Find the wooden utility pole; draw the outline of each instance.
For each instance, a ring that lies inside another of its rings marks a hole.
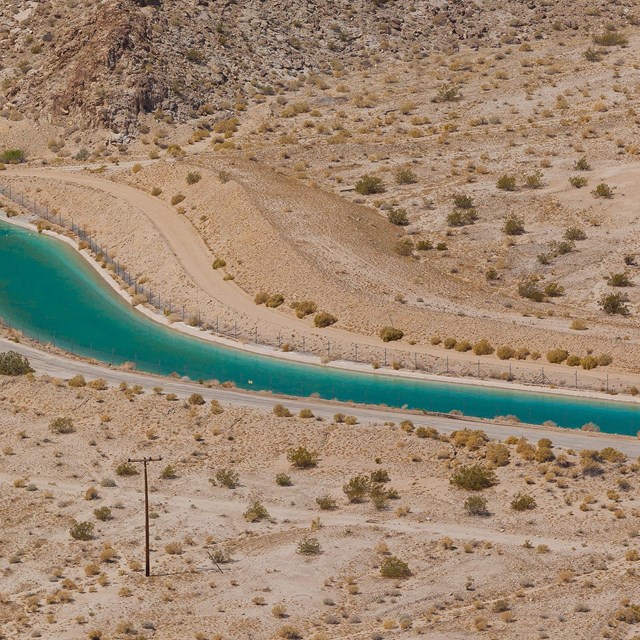
[[[150,577],[150,556],[149,513],[148,490],[147,463],[161,461],[162,457],[144,457],[140,459],[128,459],[128,463],[142,463],[144,466],[144,482],[145,504],[145,576]]]

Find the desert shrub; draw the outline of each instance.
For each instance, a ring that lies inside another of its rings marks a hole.
[[[266,301],[266,306],[270,308],[276,308],[280,306],[284,303],[284,296],[278,293],[270,296]]]
[[[199,406],[205,404],[205,401],[202,395],[198,393],[194,393],[189,396],[188,401],[189,404],[195,406]]]
[[[310,538],[304,537],[299,543],[297,547],[297,553],[304,555],[318,555],[322,553],[322,549],[319,540],[316,538]]]
[[[314,417],[313,411],[310,409],[301,409],[298,415],[301,418],[306,419],[310,419]]]
[[[494,472],[490,469],[480,464],[476,464],[468,466],[464,465],[458,468],[453,474],[450,479],[450,483],[456,487],[472,491],[478,491],[495,485],[498,481]]]
[[[88,383],[88,386],[96,390],[104,390],[108,389],[108,384],[106,380],[102,378],[98,378]]]
[[[518,287],[518,294],[522,297],[536,302],[540,302],[544,301],[544,293],[540,287],[537,279],[533,277],[529,277],[519,282]]]
[[[255,295],[254,300],[255,304],[260,305],[266,303],[270,296],[271,295],[265,292],[260,292]]]
[[[453,198],[454,206],[458,209],[469,210],[475,208],[473,200],[470,195],[462,194],[456,194]]]
[[[608,285],[614,287],[628,287],[632,286],[632,282],[629,277],[627,273],[611,273],[606,279]]]
[[[511,347],[506,345],[500,347],[496,350],[496,354],[499,359],[503,360],[507,360],[512,358],[516,356],[516,351]]]
[[[19,164],[25,162],[26,156],[23,150],[19,149],[6,149],[0,153],[0,163],[7,164]]]
[[[597,360],[598,366],[606,366],[610,365],[613,361],[613,359],[611,355],[605,353],[598,356]]]
[[[473,353],[476,355],[488,355],[493,354],[495,350],[488,340],[484,339],[481,339],[473,345]]]
[[[532,510],[537,506],[535,499],[530,495],[518,493],[512,500],[510,504],[512,509],[517,511],[521,511]]]
[[[559,297],[564,295],[564,287],[555,282],[550,282],[545,286],[544,290],[544,294],[549,297]]]
[[[465,352],[469,351],[473,348],[472,347],[471,343],[467,340],[462,340],[457,342],[454,348],[456,351],[461,352]]]
[[[279,637],[285,640],[299,640],[302,636],[299,630],[291,625],[282,626],[278,632]]]
[[[588,179],[583,176],[572,176],[568,178],[569,182],[574,188],[578,188],[578,189],[582,188],[586,186],[588,181],[586,180]]]
[[[370,476],[371,482],[378,483],[385,483],[390,481],[389,475],[387,471],[383,469],[379,469],[371,472]]]
[[[400,167],[396,172],[395,177],[397,184],[405,185],[408,184],[414,184],[418,182],[415,172],[407,167]]]
[[[83,541],[87,541],[93,539],[93,535],[94,525],[92,522],[85,521],[81,522],[76,522],[71,526],[70,530],[70,534],[73,539]]]
[[[419,426],[416,430],[415,434],[418,438],[422,438],[439,439],[440,434],[436,428],[432,427]]]
[[[25,375],[25,374],[34,372],[34,370],[25,356],[13,351],[7,351],[9,352],[0,353],[0,375],[15,376]]]
[[[106,521],[112,519],[112,513],[110,508],[106,506],[102,506],[94,510],[94,517],[98,520],[102,521]]]
[[[603,294],[598,303],[605,313],[612,315],[616,314],[626,316],[630,315],[630,311],[626,303],[630,300],[627,295],[623,293],[617,292],[618,293]]]
[[[438,242],[436,245],[436,250],[439,251],[444,251],[448,250],[448,245],[444,242]]]
[[[212,263],[212,268],[215,270],[222,268],[224,268],[227,264],[225,259],[217,257]]]
[[[388,221],[393,224],[399,226],[406,226],[410,223],[405,209],[390,209],[387,214]]]
[[[201,174],[197,172],[189,172],[186,177],[186,181],[188,185],[192,185],[198,183],[201,179]]]
[[[581,360],[580,356],[574,355],[570,355],[566,360],[566,364],[569,366],[580,366],[581,362]]]
[[[367,195],[383,193],[385,190],[384,184],[381,178],[366,174],[355,184],[355,191],[361,195]]]
[[[284,418],[292,417],[291,411],[282,404],[279,403],[274,406],[272,410],[273,414],[277,417]]]
[[[69,417],[59,417],[52,420],[49,425],[50,430],[55,433],[62,434],[67,434],[75,432],[75,428],[72,419]]]
[[[487,501],[484,497],[477,495],[474,495],[467,497],[464,503],[464,508],[466,512],[470,515],[477,516],[483,516],[488,515],[487,505]]]
[[[317,466],[319,460],[319,456],[318,452],[314,450],[310,450],[303,446],[298,446],[300,447],[290,449],[287,453],[287,458],[292,465],[297,468],[304,469],[313,468]]]
[[[503,226],[503,232],[507,235],[513,236],[517,235],[521,235],[525,232],[524,219],[516,214],[509,214],[505,219]]]
[[[397,241],[394,246],[394,250],[398,255],[402,256],[407,257],[411,255],[414,248],[413,241],[408,236]]]
[[[470,451],[474,451],[479,449],[488,441],[488,437],[484,431],[464,428],[464,429],[453,431],[450,437],[450,441],[457,447],[465,447]]]
[[[595,44],[606,47],[619,46],[626,46],[628,43],[628,38],[624,34],[614,31],[604,31],[603,33],[594,35],[593,40]]]
[[[175,467],[172,465],[165,466],[165,467],[160,474],[160,478],[163,479],[173,479],[177,477]]]
[[[407,563],[396,556],[386,556],[383,560],[380,566],[380,572],[382,577],[389,578],[406,578],[410,576],[411,572]]]
[[[429,240],[421,239],[423,240],[418,240],[415,245],[415,249],[419,251],[427,251],[433,249],[433,245],[431,241]]]
[[[588,237],[585,232],[581,227],[573,226],[574,227],[569,227],[565,230],[564,234],[564,238],[569,241],[580,241],[584,240]]]
[[[447,225],[453,227],[459,227],[471,225],[478,219],[478,215],[475,209],[454,209],[447,217]]]
[[[386,326],[381,329],[379,333],[381,339],[385,342],[396,341],[401,339],[404,335],[403,331],[394,327]]]
[[[542,182],[543,174],[539,170],[535,172],[524,176],[524,181],[525,187],[533,189],[540,189],[543,185],[543,180]]]
[[[370,490],[371,486],[371,482],[369,476],[359,475],[351,478],[348,483],[343,485],[343,491],[347,497],[350,503],[356,503],[363,502]]]
[[[314,317],[314,325],[319,328],[329,327],[337,322],[337,318],[333,315],[327,312],[318,312]]]
[[[116,466],[115,472],[117,476],[133,476],[139,473],[137,469],[134,464],[127,462],[123,462]]]
[[[335,510],[337,507],[337,501],[332,497],[328,495],[325,495],[320,497],[316,498],[316,502],[321,510]]]
[[[171,204],[174,206],[178,205],[186,199],[186,195],[179,193],[172,196],[171,200]]]
[[[308,300],[302,300],[302,301],[294,303],[294,307],[296,314],[297,318],[303,318],[317,311],[317,305],[314,301]]]
[[[256,522],[260,521],[264,519],[269,519],[270,515],[268,511],[264,505],[258,500],[253,500],[250,504],[246,511],[244,512],[243,517],[249,522]]]
[[[239,474],[231,468],[222,468],[216,471],[215,477],[215,481],[221,485],[229,489],[233,489],[237,487],[239,483]]]
[[[507,174],[501,176],[496,183],[496,187],[501,190],[508,191],[515,191],[516,187],[516,179],[515,175]]]
[[[505,466],[509,464],[510,456],[509,449],[504,444],[491,442],[487,446],[486,459],[496,466]]]
[[[595,369],[598,365],[598,359],[590,355],[588,355],[578,360],[580,361],[578,364],[584,369],[587,370]],[[573,365],[576,366],[578,365]]]
[[[546,357],[548,362],[551,363],[559,364],[563,362],[567,359],[569,355],[567,351],[563,349],[557,348],[558,349],[553,349],[547,352]]]
[[[586,157],[587,156],[583,156],[577,160],[574,164],[574,168],[577,170],[582,171],[589,171],[591,170],[591,166]]]
[[[612,447],[605,447],[599,452],[599,456],[601,459],[611,463],[618,463],[625,462],[627,458],[624,453]]]
[[[162,189],[158,187],[153,187],[150,192],[152,196],[156,196],[156,197],[162,194]]]
[[[487,281],[494,281],[498,279],[499,275],[498,270],[493,267],[489,267],[485,272],[485,277]]]
[[[443,344],[444,348],[447,349],[452,349],[456,347],[457,341],[454,337],[448,337],[444,339]]]
[[[293,485],[293,483],[291,479],[287,474],[283,473],[279,473],[278,475],[277,473],[275,480],[277,485],[279,486],[283,486],[288,487]]]
[[[446,84],[437,91],[436,95],[432,98],[432,102],[436,103],[455,102],[459,101],[462,97],[458,87],[452,84]]]
[[[605,183],[599,183],[596,187],[592,194],[597,197],[605,198],[609,199],[613,197],[614,193],[613,192],[613,188],[609,185]]]
[[[77,375],[68,380],[68,385],[69,387],[73,387],[78,388],[86,386],[86,381],[83,375]]]
[[[569,327],[574,330],[580,330],[580,331],[588,329],[586,322],[580,319],[574,319]]]

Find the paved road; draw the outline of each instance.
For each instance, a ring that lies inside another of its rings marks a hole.
[[[509,435],[524,436],[532,440],[549,436],[559,446],[580,449],[613,446],[633,457],[640,456],[640,440],[634,438],[607,434],[594,434],[577,431],[548,429],[526,425],[506,425],[477,420],[461,419],[445,416],[431,416],[396,410],[352,405],[315,399],[283,398],[264,393],[255,393],[219,388],[207,388],[193,382],[110,368],[45,352],[23,344],[18,344],[0,337],[0,351],[14,350],[26,356],[37,373],[67,379],[79,373],[89,379],[103,378],[113,385],[119,385],[123,380],[131,385],[137,384],[150,391],[155,386],[162,386],[165,393],[174,393],[179,397],[187,397],[196,391],[208,400],[215,399],[224,404],[270,410],[277,402],[282,402],[293,411],[298,411],[302,408],[312,408],[315,415],[330,419],[337,411],[356,416],[361,423],[393,421],[398,422],[404,419],[411,419],[415,425],[430,425],[446,433],[463,427],[483,429],[490,438],[503,438]]]

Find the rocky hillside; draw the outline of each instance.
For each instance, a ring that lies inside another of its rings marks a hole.
[[[343,66],[365,70],[383,60],[424,61],[432,50],[452,51],[463,45],[478,48],[545,38],[556,32],[571,29],[592,30],[636,21],[624,3],[594,2],[503,1],[379,0],[110,0],[99,2],[49,0],[6,0],[0,4],[0,45],[4,55],[0,69],[0,114],[14,120],[43,118],[61,124],[85,122],[89,127],[106,126],[117,132],[133,133],[142,114],[154,112],[167,123],[237,109],[248,100],[296,88],[316,74],[340,74]]]

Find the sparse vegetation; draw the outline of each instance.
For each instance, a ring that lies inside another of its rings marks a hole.
[[[294,449],[290,449],[287,453],[287,458],[292,465],[297,468],[304,469],[313,468],[317,466],[319,459],[318,451],[310,450],[303,446],[300,446]]]
[[[355,184],[355,191],[361,195],[369,195],[382,193],[386,190],[382,179],[376,176],[369,175],[365,175]]]
[[[0,375],[11,376],[18,376],[25,375],[34,371],[26,357],[14,351],[7,351],[9,352],[0,353]]]
[[[382,328],[379,333],[380,337],[384,342],[397,341],[403,339],[404,333],[402,330],[389,326]]]
[[[451,484],[459,488],[471,491],[479,491],[497,484],[498,480],[494,472],[490,469],[480,464],[464,465],[459,467],[452,475],[450,479]]]

